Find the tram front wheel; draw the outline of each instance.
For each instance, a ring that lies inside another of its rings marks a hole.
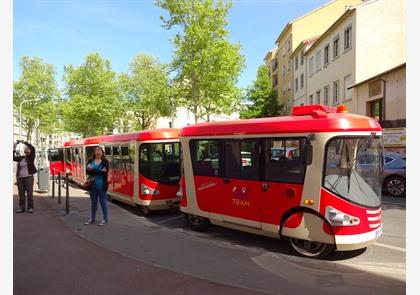
[[[190,214],[186,214],[185,216],[187,221],[189,225],[193,230],[202,232],[203,231],[207,230],[210,225],[210,223],[208,219],[204,217]]]
[[[292,248],[299,254],[306,257],[315,258],[321,259],[329,255],[332,251],[334,247],[332,244],[329,244],[318,242],[294,238],[289,238],[289,241]]]

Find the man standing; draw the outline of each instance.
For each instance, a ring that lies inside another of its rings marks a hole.
[[[21,141],[18,140],[13,146],[13,161],[18,162],[16,177],[18,189],[19,199],[19,203],[20,209],[17,210],[16,213],[21,213],[25,212],[25,202],[27,197],[28,201],[27,212],[29,213],[33,213],[34,204],[33,191],[34,179],[34,175],[37,171],[34,164],[35,156],[36,155],[34,146],[27,142]],[[24,156],[16,155],[16,147],[19,142],[25,144],[24,152]]]

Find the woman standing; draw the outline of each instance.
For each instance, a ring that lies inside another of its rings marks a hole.
[[[37,171],[34,164],[35,154],[35,150],[34,146],[27,142],[22,141],[18,140],[13,146],[13,160],[18,162],[16,177],[17,187],[18,185],[19,204],[20,208],[15,213],[21,213],[25,212],[25,208],[26,198],[27,198],[27,213],[33,213],[34,203],[33,193],[34,175]],[[24,152],[24,156],[18,155],[16,153],[16,149],[17,143],[21,143],[25,144]]]
[[[86,172],[87,176],[93,176],[94,180],[91,187],[89,191],[91,202],[91,217],[88,221],[83,224],[88,225],[96,223],[96,215],[98,199],[99,199],[103,214],[103,220],[98,223],[99,227],[108,224],[108,216],[107,199],[106,194],[108,187],[108,177],[109,165],[108,161],[104,158],[104,152],[101,147],[95,147],[94,153],[87,163]]]

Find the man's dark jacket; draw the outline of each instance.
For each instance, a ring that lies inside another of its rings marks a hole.
[[[36,173],[37,173],[37,168],[36,170],[34,162],[36,154],[34,146],[27,142],[20,141],[22,143],[29,147],[31,151],[31,154],[28,156],[16,156],[16,152],[14,150],[13,153],[13,161],[15,161],[19,163],[22,159],[26,157],[26,159],[28,167],[28,173],[32,175]],[[16,176],[19,176],[20,166],[18,163]]]
[[[103,178],[103,187],[104,191],[107,191],[108,189],[108,179],[109,163],[107,159],[102,159],[102,161],[99,168],[100,171],[99,172],[95,169],[88,170],[87,167],[88,165],[94,161],[94,159],[89,159],[86,165],[86,173],[87,175],[102,176]],[[106,172],[102,171],[103,168],[106,168]]]

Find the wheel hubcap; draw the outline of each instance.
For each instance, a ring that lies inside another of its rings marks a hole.
[[[314,256],[318,255],[324,251],[328,245],[323,243],[293,238],[291,240],[294,247],[298,252],[307,256]]]
[[[392,179],[394,180],[389,181],[387,187],[388,191],[393,195],[401,195],[404,191],[405,187],[402,181],[401,181],[397,179]]]

